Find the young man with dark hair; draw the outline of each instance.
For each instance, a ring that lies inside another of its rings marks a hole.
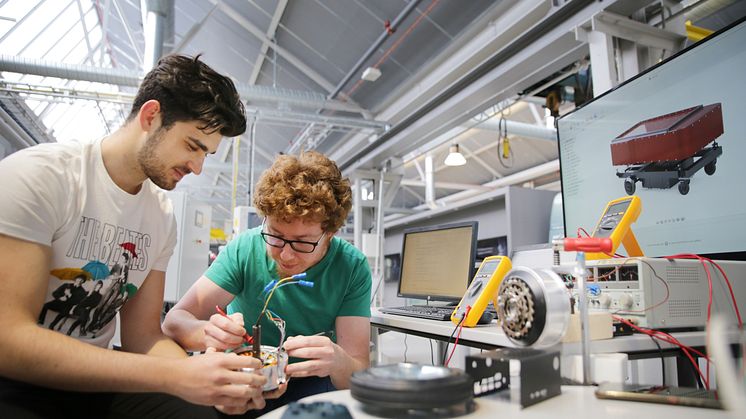
[[[206,155],[215,152],[223,136],[237,136],[245,131],[246,122],[242,103],[231,80],[215,72],[197,57],[173,55],[162,58],[144,79],[125,124],[109,136],[89,144],[46,144],[24,149],[0,161],[0,286],[0,411],[4,417],[149,418],[189,418],[218,416],[213,406],[232,412],[265,406],[261,390],[265,378],[239,369],[260,367],[258,360],[208,350],[208,354],[189,357],[179,345],[161,333],[160,323],[166,267],[176,241],[174,212],[162,189],[172,190],[180,179],[190,173],[200,174]],[[116,328],[112,318],[95,331],[65,327],[75,316],[54,320],[41,310],[56,308],[44,303],[56,299],[55,290],[81,277],[82,297],[103,281],[120,281],[117,292],[126,293],[126,303],[120,307],[121,352],[108,349]],[[61,324],[54,331],[48,327],[57,320]],[[114,268],[125,276],[111,274]]]
[[[282,155],[261,175],[252,202],[264,219],[263,225],[234,238],[219,255],[207,271],[167,315],[163,324],[164,332],[188,349],[201,350],[207,347],[232,348],[241,344],[244,335],[258,320],[262,326],[261,343],[275,347],[282,344],[291,360],[285,371],[291,377],[285,394],[278,399],[266,402],[268,410],[309,395],[348,387],[351,373],[369,367],[371,273],[365,256],[351,244],[335,235],[344,224],[351,207],[352,196],[349,181],[342,176],[336,164],[321,153],[310,151],[297,156]],[[264,303],[275,280],[304,273],[314,287],[284,286],[273,293],[272,299]],[[274,317],[284,319],[288,339],[283,343],[276,324],[260,315],[265,304]],[[229,308],[230,318],[214,314],[216,305]],[[249,411],[244,417],[253,417],[263,412]]]

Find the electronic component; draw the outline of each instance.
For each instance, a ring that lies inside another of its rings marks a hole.
[[[587,290],[590,308],[610,311],[615,314],[631,320],[640,326],[659,329],[695,328],[702,329],[706,325],[709,294],[709,286],[707,276],[703,266],[698,260],[653,258],[617,258],[604,260],[589,261],[587,265],[590,275],[589,282],[595,286]],[[713,283],[712,288],[713,292],[712,313],[721,313],[730,324],[736,324],[736,316],[728,287],[719,271],[713,266],[707,263]],[[746,275],[746,262],[738,261],[715,261],[726,273],[732,286],[735,297],[739,304],[739,310],[744,311],[746,298],[746,283],[742,280]]]
[[[307,274],[303,272],[278,280],[273,280],[263,289],[262,296],[266,295],[264,305],[256,321],[252,326],[252,336],[244,339],[251,342],[251,346],[238,349],[234,352],[240,355],[252,356],[263,363],[260,373],[269,379],[262,389],[265,391],[273,390],[286,381],[285,368],[288,363],[288,356],[283,346],[286,329],[285,321],[268,309],[269,302],[277,289],[289,285],[297,285],[305,287],[313,287],[315,283],[305,280]],[[262,344],[262,327],[260,322],[264,316],[278,328],[280,337],[277,347]],[[219,307],[215,307],[223,315],[227,314]],[[254,372],[252,368],[243,368],[247,372]]]
[[[285,372],[285,368],[288,363],[288,356],[284,349],[261,344],[261,350],[257,353],[253,346],[244,346],[234,351],[237,355],[246,356],[252,356],[259,359],[262,363],[262,367],[258,372],[267,378],[267,381],[263,387],[263,391],[270,391],[278,388],[280,384],[285,383],[287,378]],[[249,372],[255,372],[254,368],[243,368],[242,371]]]
[[[567,329],[570,313],[570,298],[567,289],[560,276],[554,271],[550,269],[533,269],[522,267],[516,267],[507,273],[499,287],[496,307],[503,331],[512,342],[520,346],[548,347],[559,342]]]
[[[466,372],[474,379],[473,387],[474,395],[477,397],[493,393],[505,391],[511,401],[526,407],[555,396],[561,394],[560,353],[556,350],[540,350],[529,348],[504,348],[466,356]]]
[[[483,260],[470,285],[460,302],[451,315],[451,320],[454,324],[458,324],[463,320],[463,326],[468,327],[473,327],[479,322],[490,300],[496,301],[497,295],[497,289],[502,279],[512,266],[509,258],[504,256],[489,256]]]
[[[607,254],[600,252],[592,252],[586,253],[586,259],[589,260],[610,258],[616,251],[620,244],[623,245],[629,256],[643,256],[642,251],[631,228],[631,224],[636,221],[641,211],[641,201],[639,197],[635,196],[629,196],[610,201],[606,206],[591,236],[595,238],[610,238],[613,243],[611,254]]]

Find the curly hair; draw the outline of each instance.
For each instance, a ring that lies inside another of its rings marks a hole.
[[[342,177],[340,170],[334,162],[322,154],[314,151],[306,151],[297,156],[282,155],[277,158],[271,167],[264,172],[257,183],[253,199],[254,206],[262,216],[277,217],[287,223],[297,219],[320,223],[323,230],[327,232],[336,232],[345,222],[352,205],[352,194],[349,180]]]
[[[195,57],[173,54],[162,57],[153,69],[144,78],[139,88],[127,120],[128,122],[136,116],[143,104],[149,100],[157,100],[161,106],[161,120],[162,128],[167,129],[177,122],[184,121],[198,121],[202,123],[200,129],[210,134],[219,131],[222,136],[231,137],[241,135],[246,129],[245,109],[233,82],[229,78],[218,73],[201,61],[199,54]]]

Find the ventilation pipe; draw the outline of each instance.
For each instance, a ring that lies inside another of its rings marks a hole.
[[[54,63],[42,60],[8,55],[0,55],[0,71],[36,75],[44,77],[52,77],[65,79],[85,81],[135,87],[139,85],[141,77],[139,73],[129,70],[109,68],[99,68],[90,66],[82,65],[59,63]]]
[[[557,134],[555,129],[547,128],[537,125],[527,123],[508,120],[507,119],[503,120],[501,127],[499,120],[493,118],[488,120],[479,122],[475,125],[462,128],[472,128],[490,130],[500,132],[501,128],[505,131],[509,134],[528,138],[544,140],[556,142],[557,138]],[[472,120],[472,122],[478,122],[473,120]]]
[[[143,68],[146,72],[153,68],[155,64],[163,54],[163,50],[164,40],[166,36],[165,29],[167,25],[166,18],[173,16],[174,5],[173,0],[141,0],[141,9],[143,12],[143,23],[145,43],[145,48]]]
[[[64,79],[85,81],[132,87],[138,87],[142,78],[142,74],[136,71],[123,69],[101,68],[91,66],[61,63],[29,58],[0,54],[0,71],[59,78]],[[337,100],[326,99],[324,95],[319,93],[254,85],[239,82],[235,84],[238,91],[244,99],[255,101],[271,101],[311,108],[317,108],[362,113],[367,112],[358,106]]]

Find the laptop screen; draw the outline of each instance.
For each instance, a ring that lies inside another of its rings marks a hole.
[[[399,297],[425,299],[435,301],[459,301],[464,294],[473,275],[477,238],[478,223],[474,221],[434,226],[406,229],[403,236],[402,261],[398,293]]]

